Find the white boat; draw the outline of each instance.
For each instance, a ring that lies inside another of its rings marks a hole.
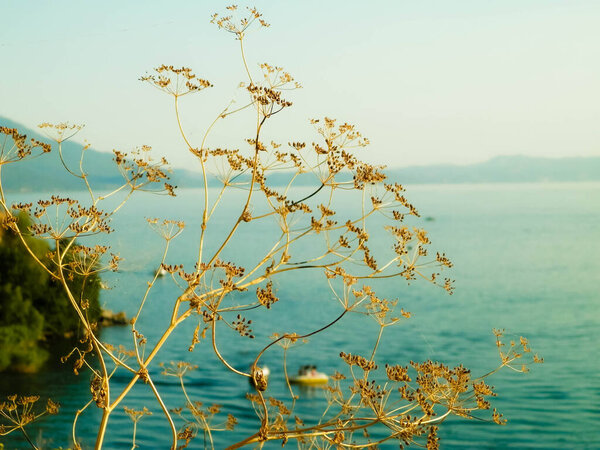
[[[300,368],[297,375],[289,378],[290,383],[304,385],[318,385],[327,383],[329,378],[325,373],[318,372],[315,365],[305,365]]]

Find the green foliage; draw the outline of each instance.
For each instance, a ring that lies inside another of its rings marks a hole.
[[[34,308],[31,300],[24,300],[22,287],[8,283],[0,285],[0,324],[0,346],[2,350],[0,354],[0,371],[9,368],[16,371],[25,372],[35,371],[46,360],[48,353],[37,345],[43,337],[44,318],[40,312]]]
[[[26,325],[11,325],[0,327],[0,345],[2,348],[0,355],[0,371],[9,370],[19,372],[36,372],[48,358],[48,352],[39,346],[39,340],[41,336],[41,327],[31,329]],[[40,325],[44,322],[40,315],[41,320]]]
[[[0,371],[11,370],[22,372],[32,372],[37,370],[48,357],[48,352],[41,346],[43,342],[62,337],[79,336],[81,327],[79,319],[62,286],[51,277],[32,257],[25,249],[18,237],[10,231],[1,231],[0,236],[0,349]],[[89,303],[88,316],[92,322],[97,320],[101,312],[99,304],[100,278],[96,275],[91,275],[84,281],[82,277],[76,275],[69,283],[74,297],[87,299]],[[24,238],[34,254],[43,262],[47,262],[51,249],[45,241],[24,234]],[[24,232],[30,223],[28,217],[22,213],[19,217],[19,226]]]

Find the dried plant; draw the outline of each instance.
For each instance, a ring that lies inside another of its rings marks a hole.
[[[0,402],[0,436],[5,436],[17,430],[21,432],[27,441],[33,448],[37,448],[28,435],[25,429],[26,426],[46,415],[54,415],[59,413],[59,405],[48,398],[45,408],[36,411],[36,404],[39,400],[39,396],[22,396],[12,395],[7,397],[5,401]]]
[[[85,148],[78,168],[69,167],[63,158],[61,144],[82,129],[79,125],[45,123],[40,126],[54,141],[66,171],[81,180],[89,195],[88,204],[56,195],[36,203],[8,205],[0,186],[0,202],[5,214],[2,225],[20,235],[23,245],[28,246],[17,224],[16,210],[30,214],[33,223],[27,232],[56,244],[49,265],[30,255],[63,286],[84,327],[83,347],[73,350],[75,372],[86,366],[92,373],[90,401],[77,414],[73,426],[73,445],[80,447],[76,431],[78,418],[92,402],[103,411],[95,448],[102,448],[111,414],[120,407],[137,382],[148,384],[171,430],[171,448],[186,447],[201,433],[205,447],[213,447],[213,432],[231,430],[239,420],[218,405],[206,406],[190,397],[184,382],[185,375],[196,367],[188,362],[162,364],[163,375],[177,377],[186,402],[182,408],[167,408],[149,370],[172,333],[187,319],[197,322],[188,350],[206,339],[219,360],[233,375],[250,379],[256,391],[247,396],[261,422],[257,431],[229,448],[276,440],[284,444],[293,439],[301,448],[371,448],[393,439],[401,446],[417,443],[430,449],[438,448],[437,426],[449,416],[475,417],[477,411],[491,409],[489,399],[496,395],[484,378],[502,367],[524,372],[528,364],[542,360],[531,354],[526,339],[504,345],[501,331],[495,331],[501,360],[498,369],[476,378],[463,366],[452,368],[433,361],[387,364],[379,369],[375,356],[385,329],[411,317],[395,300],[379,297],[373,288],[379,279],[422,279],[453,294],[452,280],[440,274],[453,265],[443,252],[430,256],[427,231],[404,224],[405,216],[420,216],[416,208],[406,199],[403,186],[388,180],[382,168],[362,161],[355,154],[370,143],[353,125],[327,117],[311,120],[316,137],[314,142],[275,143],[265,136],[265,123],[292,105],[284,94],[301,86],[282,68],[264,63],[260,65],[261,75],[253,75],[244,53],[245,36],[256,26],[269,27],[257,10],[229,6],[226,15],[215,14],[210,21],[238,39],[247,79],[240,85],[247,91],[247,103],[238,109],[224,108],[196,146],[183,129],[179,108],[179,98],[211,88],[212,83],[196,76],[190,68],[162,65],[140,80],[172,97],[183,143],[199,162],[204,188],[199,213],[201,220],[194,252],[195,266],[165,264],[170,243],[181,234],[185,224],[177,220],[149,219],[149,224],[164,239],[165,249],[158,267],[167,272],[181,290],[171,301],[170,320],[157,342],[150,345],[137,324],[159,272],[150,280],[131,323],[132,345],[116,348],[102,341],[96,324],[87,319],[85,298],[75,297],[67,282],[75,274],[84,276],[118,268],[119,258],[105,246],[75,244],[89,236],[112,233],[111,220],[136,190],[175,195],[175,187],[170,184],[166,160],[153,161],[146,145],[129,154],[114,150],[114,161],[124,178],[123,185],[108,194],[96,195],[83,168]],[[330,327],[342,326],[344,316],[353,313],[372,318],[379,326],[370,355],[338,354],[347,366],[346,374],[335,373],[327,387],[327,408],[309,425],[293,412],[297,397],[290,386],[290,399],[276,399],[268,394],[268,381],[260,367],[262,357],[275,346],[284,347],[283,363],[287,382],[286,356],[292,347]],[[321,271],[340,307],[340,313],[323,326],[302,336],[292,332],[275,335],[256,355],[249,371],[240,371],[222,355],[217,330],[227,326],[243,338],[254,338],[252,321],[243,315],[249,309],[269,310],[280,299],[274,282],[283,274]],[[249,267],[222,258],[240,227],[264,227],[268,221],[279,228],[268,251],[256,257]],[[245,137],[246,149],[207,148],[205,143],[215,124],[232,114],[254,113],[257,126]],[[244,196],[230,229],[212,251],[207,250],[211,221],[228,189],[243,190]],[[14,129],[0,128],[3,138],[0,156],[0,167],[50,150],[49,144],[28,140]],[[351,217],[341,217],[334,209],[336,196],[345,191],[354,192],[361,201]],[[389,255],[372,250],[370,238],[375,233],[388,236]],[[294,190],[300,178],[308,176],[316,180],[311,192],[298,198]],[[232,299],[234,292],[255,291],[255,301],[241,305]],[[13,422],[12,429],[24,429],[23,416],[9,415],[9,406],[2,404],[2,414]],[[137,423],[149,411],[124,408],[134,422],[133,449]],[[287,184],[279,188],[269,181],[273,173],[288,174]],[[110,380],[117,371],[129,378],[124,387],[116,388]],[[222,183],[213,197],[208,187],[211,170]],[[105,210],[106,200],[120,192],[123,196],[118,205]],[[494,408],[489,420],[503,424],[502,416]],[[386,433],[384,438],[371,438],[373,428]],[[307,257],[305,248],[321,248]],[[320,242],[319,246],[307,247],[304,242]]]

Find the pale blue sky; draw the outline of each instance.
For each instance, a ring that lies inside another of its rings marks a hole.
[[[264,137],[283,141],[316,139],[306,119],[325,115],[356,124],[372,142],[363,157],[371,162],[399,166],[439,163],[471,163],[506,154],[559,157],[600,155],[600,31],[600,0],[523,0],[299,1],[252,1],[273,26],[247,36],[247,54],[252,67],[263,61],[284,66],[305,87],[291,96],[295,106],[272,122]],[[185,65],[214,83],[215,88],[181,100],[185,125],[196,144],[211,119],[232,98],[244,99],[234,88],[244,78],[236,40],[209,23],[210,13],[223,11],[228,1],[162,1],[2,0],[0,30],[1,73],[0,114],[32,127],[43,121],[86,123],[86,128],[77,138],[89,140],[96,149],[110,151],[113,147],[125,151],[146,143],[179,167],[190,161],[177,134],[170,98],[138,81],[139,76],[159,64]],[[243,139],[252,133],[243,117],[221,123],[209,141],[209,146],[243,146]]]

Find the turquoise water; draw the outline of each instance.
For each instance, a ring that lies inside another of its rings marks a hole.
[[[386,281],[373,286],[380,295],[399,299],[399,306],[413,313],[413,318],[385,331],[377,360],[380,365],[431,359],[453,365],[463,362],[475,375],[485,373],[498,364],[492,328],[505,328],[509,334],[526,336],[546,362],[524,375],[505,370],[489,379],[499,396],[491,402],[509,420],[506,426],[456,418],[441,426],[442,448],[600,448],[600,262],[600,183],[583,184],[530,184],[425,186],[409,187],[407,196],[430,221],[421,220],[433,243],[432,249],[446,252],[455,264],[450,276],[457,280],[455,295],[448,297],[443,291],[424,282]],[[160,239],[146,227],[143,217],[181,218],[187,222],[186,232],[174,242],[168,263],[189,263],[194,260],[198,221],[190,207],[201,204],[201,191],[183,191],[176,200],[145,196],[131,202],[114,224],[121,233],[110,235],[111,244],[125,258],[120,272],[105,279],[113,288],[103,293],[102,301],[109,310],[124,310],[131,316],[162,251]],[[222,354],[240,370],[246,370],[257,350],[264,346],[273,332],[293,331],[303,333],[316,329],[341,312],[323,281],[321,272],[304,271],[301,276],[287,277],[276,284],[280,301],[270,310],[247,314],[254,322],[255,340],[242,339],[223,327],[220,335]],[[254,433],[257,421],[244,395],[250,390],[247,381],[226,371],[213,355],[208,343],[199,343],[191,355],[187,350],[195,324],[184,324],[158,356],[157,361],[189,359],[200,367],[186,378],[188,390],[194,400],[222,404],[224,413],[233,413],[240,422],[234,433],[214,433],[216,449]],[[88,401],[90,374],[73,376],[70,368],[51,362],[45,375],[0,375],[0,394],[19,392],[50,396],[61,403],[61,415],[45,419],[30,435],[46,448],[70,445],[70,425],[75,411]],[[303,363],[315,363],[323,372],[345,371],[339,351],[370,354],[377,329],[373,321],[352,315],[308,343],[291,350],[287,363],[291,371]],[[131,407],[148,406],[154,413],[140,422],[137,442],[140,448],[168,448],[169,430],[147,385],[138,385],[122,404]],[[155,341],[168,322],[169,306],[178,290],[167,278],[158,281],[138,324],[150,342]],[[256,229],[241,227],[234,243],[237,252],[224,255],[225,260],[248,262],[273,239],[273,226]],[[130,420],[121,410],[112,415],[105,448],[128,448],[132,445]],[[272,371],[268,394],[285,400],[280,350],[276,349],[262,358]],[[322,391],[302,389],[295,413],[308,420],[326,404]],[[175,379],[161,376],[156,368],[154,379],[169,409],[185,404]],[[77,432],[85,448],[93,446],[98,415],[91,407],[80,419]],[[225,198],[225,211],[214,218],[217,232],[208,239],[208,252],[228,226],[239,196]],[[107,328],[101,337],[108,342],[132,342],[126,327]],[[4,438],[5,448],[28,448],[20,439]],[[347,197],[337,207],[341,217],[354,203]],[[126,374],[118,372],[112,381],[126,383]],[[192,448],[202,447],[202,439],[193,442]]]

